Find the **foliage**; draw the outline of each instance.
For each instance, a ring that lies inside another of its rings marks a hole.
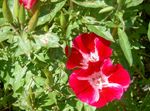
[[[150,62],[150,40],[150,1],[146,0],[41,0],[40,5],[38,17],[38,21],[34,23],[33,31],[28,29],[30,21],[33,17],[33,13],[29,11],[25,10],[25,21],[21,22],[14,12],[14,0],[8,0],[9,7],[13,17],[8,20],[3,15],[3,9],[2,8],[3,0],[0,0],[0,111],[6,111],[10,110],[15,111],[50,111],[48,110],[57,111],[149,111],[150,107],[149,98],[150,100],[150,74]],[[106,106],[100,109],[93,108],[77,100],[75,96],[70,89],[68,85],[68,79],[70,72],[65,68],[66,57],[64,51],[66,45],[71,45],[71,41],[74,37],[83,32],[94,32],[108,40],[112,41],[113,54],[112,58],[114,62],[121,63],[130,73],[132,80],[130,87],[123,97],[121,101],[113,101]]]

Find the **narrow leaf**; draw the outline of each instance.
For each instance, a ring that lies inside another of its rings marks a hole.
[[[53,18],[54,18],[58,11],[62,10],[61,9],[65,4],[67,0],[64,0],[56,4],[55,8],[49,13],[45,15],[40,17],[38,21],[37,26],[45,24],[47,22],[51,22]]]
[[[136,6],[140,5],[143,1],[144,0],[127,0],[126,3],[127,1],[126,5],[127,3],[127,8]]]
[[[72,0],[74,3],[80,6],[88,8],[102,8],[106,6],[107,6],[104,1],[85,1],[81,2],[76,0]]]
[[[90,31],[93,32],[102,37],[113,42],[114,42],[114,40],[112,36],[108,30],[105,29],[107,28],[93,25],[89,25],[87,26]]]
[[[150,23],[149,21],[148,30],[148,32],[147,35],[150,42]]]
[[[122,50],[130,66],[132,66],[133,60],[131,50],[130,43],[128,39],[128,37],[124,31],[120,29],[118,29],[119,43]]]

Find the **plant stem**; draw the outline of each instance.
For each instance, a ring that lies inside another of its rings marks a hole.
[[[112,31],[112,36],[115,37],[117,33],[117,27],[114,27]]]
[[[73,4],[72,0],[70,0],[70,4],[68,5],[70,5],[70,9],[73,10]]]

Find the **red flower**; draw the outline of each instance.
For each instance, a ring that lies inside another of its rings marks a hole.
[[[96,67],[99,67],[99,71],[95,71],[95,67],[93,67],[89,69],[83,69],[75,70],[71,75],[69,79],[69,84],[72,89],[78,98],[82,101],[92,106],[98,107],[102,107],[108,103],[116,99],[120,100],[123,94],[125,90],[126,91],[130,83],[130,78],[129,74],[120,64],[112,65],[111,61],[112,60],[108,59],[107,60],[106,59],[101,67],[98,66]]]
[[[23,4],[26,9],[32,9],[32,8],[35,4],[37,1],[38,0],[19,0],[20,4]]]
[[[66,54],[68,57],[67,65],[66,65],[68,69],[79,68],[86,69],[90,66],[95,66],[97,63],[97,65],[104,61],[104,59],[106,59],[110,57],[112,53],[112,49],[108,46],[110,46],[110,42],[99,36],[93,33],[85,33],[78,36],[73,40],[73,44],[69,54],[69,49],[67,46],[66,50]]]

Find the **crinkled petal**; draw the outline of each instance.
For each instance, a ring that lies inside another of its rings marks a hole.
[[[70,75],[69,82],[69,84],[72,89],[78,98],[82,101],[89,104],[94,102],[98,100],[99,96],[99,94],[98,90],[93,89],[92,87],[87,80],[81,80],[77,79],[77,75],[74,71],[74,73]]]
[[[83,58],[80,52],[74,48],[73,47],[70,54],[68,54],[68,59],[66,65],[67,68],[70,69],[71,69],[81,66],[81,65]],[[66,51],[67,53],[69,52],[67,51]],[[66,48],[66,50],[67,50],[67,49]]]
[[[98,101],[94,103],[91,104],[89,104],[98,108],[105,106],[107,103],[117,99],[120,100],[123,94],[123,88],[120,86],[116,87],[109,87],[103,88],[100,92],[100,97]]]
[[[122,65],[118,64],[116,66],[115,64],[115,69],[116,69],[111,75],[108,80],[109,80],[110,83],[116,83],[122,85],[125,91],[127,89],[130,83],[130,78],[129,74],[126,69],[123,68]]]

